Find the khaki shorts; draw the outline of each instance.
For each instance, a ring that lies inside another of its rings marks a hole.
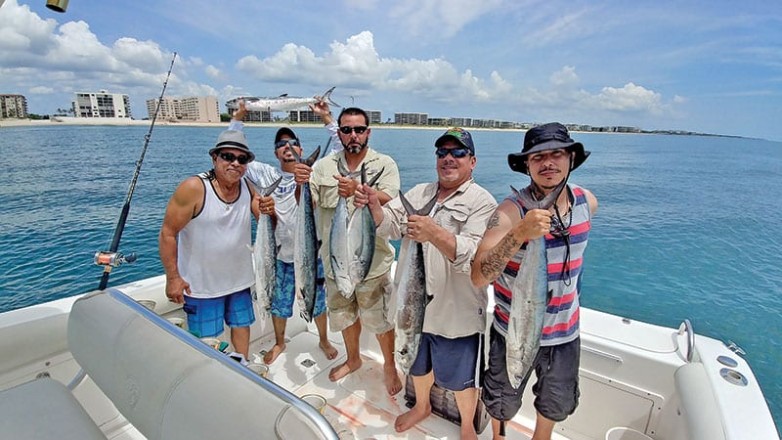
[[[340,332],[354,323],[360,316],[362,327],[376,334],[381,334],[393,329],[393,324],[388,320],[389,313],[388,309],[392,291],[390,272],[375,278],[366,280],[358,285],[354,295],[349,299],[340,293],[333,278],[326,277],[326,285],[329,325],[331,332]]]

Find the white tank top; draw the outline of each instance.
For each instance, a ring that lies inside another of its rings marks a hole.
[[[198,175],[205,187],[205,196],[202,210],[178,233],[178,268],[182,278],[190,284],[192,298],[213,298],[227,295],[250,287],[255,281],[252,263],[251,238],[251,215],[250,205],[251,197],[246,182],[242,178],[239,197],[234,202],[227,202],[220,199],[205,174]]]

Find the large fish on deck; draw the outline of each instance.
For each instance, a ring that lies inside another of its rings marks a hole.
[[[426,277],[422,244],[410,239],[407,244],[407,258],[403,267],[396,270],[402,270],[396,294],[397,298],[395,340],[395,357],[398,364],[407,375],[417,356],[422,332],[426,306],[432,300],[426,290]],[[437,201],[437,194],[421,210],[415,210],[406,198],[400,192],[400,199],[409,216],[414,215],[428,216]]]
[[[314,104],[319,102],[328,101],[332,106],[341,107],[331,100],[331,95],[335,87],[332,87],[320,96],[315,96],[311,98],[297,97],[291,97],[285,94],[275,97],[243,97],[245,104],[245,108],[249,111],[263,111],[276,112],[289,111],[307,108],[310,104]]]
[[[548,285],[547,258],[545,236],[528,241],[524,255],[516,276],[511,285],[511,300],[506,341],[506,368],[510,384],[515,388],[519,387],[522,381],[532,367],[539,348],[543,325],[543,321],[550,296]],[[527,209],[549,209],[555,202],[567,182],[565,180],[540,201],[536,201],[529,186],[520,192],[511,186],[513,191]]]
[[[295,289],[302,317],[308,322],[312,322],[315,306],[317,266],[317,257],[319,245],[316,229],[312,196],[309,183],[301,184],[294,235],[294,263]],[[303,162],[310,166],[317,160],[321,150],[320,145],[306,160],[299,157],[293,149],[289,147],[297,161]]]
[[[276,262],[277,248],[272,217],[263,213],[259,215],[257,223],[256,236],[253,248],[253,257],[256,283],[255,286],[256,298],[262,311],[269,311],[276,284]],[[257,192],[265,197],[269,196],[275,191],[282,179],[282,175],[268,187],[262,187],[253,182]]]

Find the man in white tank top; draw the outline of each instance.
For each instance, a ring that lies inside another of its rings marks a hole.
[[[231,340],[234,350],[247,358],[249,354],[250,326],[255,320],[250,289],[255,280],[252,263],[251,242],[251,215],[258,217],[261,211],[270,212],[274,211],[274,200],[270,197],[261,197],[254,192],[243,178],[248,163],[254,159],[243,132],[227,130],[221,133],[216,144],[209,152],[213,166],[212,170],[186,179],[177,187],[168,204],[159,236],[159,252],[166,275],[166,294],[170,302],[181,304],[188,315],[188,330],[199,338],[222,335],[225,321],[231,329]]]

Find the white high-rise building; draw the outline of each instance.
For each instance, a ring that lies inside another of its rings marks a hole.
[[[73,102],[73,108],[75,117],[93,118],[132,118],[128,95],[122,94],[110,93],[105,90],[97,92],[86,92],[76,93],[76,98]]]

